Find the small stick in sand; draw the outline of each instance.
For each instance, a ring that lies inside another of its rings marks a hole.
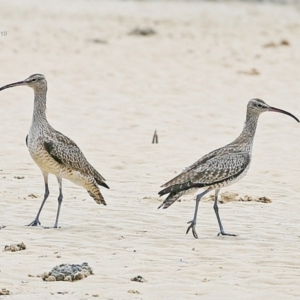
[[[157,131],[155,130],[152,141],[152,144],[157,143],[158,143],[158,138]]]

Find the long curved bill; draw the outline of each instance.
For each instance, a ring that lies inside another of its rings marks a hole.
[[[21,82],[17,82],[10,84],[6,85],[0,88],[0,91],[5,89],[13,87],[22,85],[26,85],[26,81],[19,81]]]
[[[299,119],[292,114],[286,111],[273,107],[270,106],[268,109],[270,111],[276,112],[280,113],[285,114],[293,118],[298,122],[300,122]]]

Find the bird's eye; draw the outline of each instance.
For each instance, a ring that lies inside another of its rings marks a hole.
[[[255,105],[259,108],[263,108],[264,107],[260,104]]]
[[[36,78],[31,80],[32,82],[36,82],[38,80]]]

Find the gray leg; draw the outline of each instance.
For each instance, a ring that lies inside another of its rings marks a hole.
[[[188,234],[189,230],[192,228],[193,237],[198,238],[198,236],[195,229],[196,225],[197,217],[198,207],[201,199],[204,195],[210,191],[210,189],[208,189],[203,192],[197,195],[196,200],[196,202],[194,216],[193,220],[188,222],[189,226],[187,229],[186,234]]]
[[[59,185],[59,192],[58,203],[58,207],[56,219],[54,226],[54,228],[57,228],[58,226],[58,221],[60,212],[61,204],[63,199],[62,188],[62,179],[58,177],[57,178]]]
[[[222,225],[218,210],[218,196],[220,189],[216,189],[215,192],[215,197],[214,206],[213,206],[217,219],[219,225],[220,231],[218,234],[218,236],[221,235],[236,236],[235,234],[231,234],[225,233],[225,232]]]
[[[48,180],[48,173],[45,173],[43,172],[44,181],[45,185],[45,189],[44,198],[37,214],[34,220],[29,224],[26,226],[37,226],[41,224],[39,221],[39,217],[43,207],[49,195]]]

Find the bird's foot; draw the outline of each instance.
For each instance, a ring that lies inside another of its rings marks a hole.
[[[198,236],[195,229],[196,225],[196,221],[195,223],[193,220],[186,223],[190,224],[188,228],[187,229],[186,234],[188,234],[189,230],[192,229],[193,236],[194,236],[197,240]]]
[[[223,235],[230,236],[236,236],[238,235],[234,234],[227,233],[223,231],[219,232],[217,236]]]
[[[35,219],[35,220],[30,223],[31,224],[25,225],[28,226],[36,226],[41,225],[41,224],[38,219]]]

